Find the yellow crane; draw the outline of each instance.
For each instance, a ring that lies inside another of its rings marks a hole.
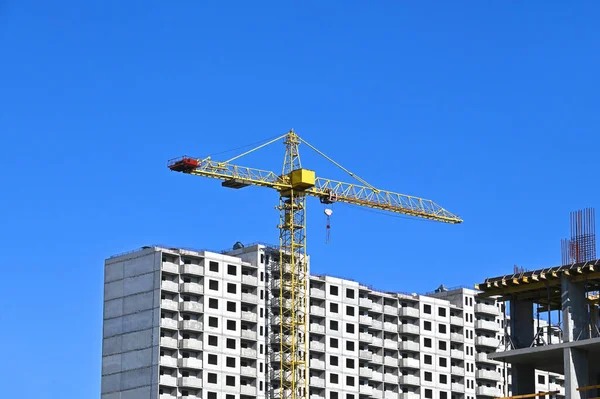
[[[318,197],[323,204],[342,202],[452,224],[462,223],[461,219],[429,200],[377,189],[347,170],[290,130],[285,134],[223,162],[215,161],[208,157],[203,159],[185,156],[168,161],[168,167],[173,171],[223,180],[222,186],[237,189],[251,185],[272,188],[279,192],[279,208],[280,214],[278,228],[280,232],[279,274],[279,280],[279,331],[280,359],[279,399],[302,399],[308,397],[307,377],[308,373],[307,329],[308,315],[307,308],[308,288],[308,277],[306,261],[306,234],[305,213],[307,196]],[[284,140],[285,152],[283,167],[281,173],[234,165],[232,161],[280,140]],[[299,146],[302,142],[352,176],[360,185],[316,177],[315,171],[303,168],[300,161]]]

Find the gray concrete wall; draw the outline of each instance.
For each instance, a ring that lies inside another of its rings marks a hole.
[[[105,262],[104,311],[101,399],[158,399],[158,358],[160,307],[160,273],[161,253],[149,248],[132,254],[110,259]]]
[[[563,338],[565,342],[570,342],[582,339],[590,338],[587,329],[588,324],[587,319],[585,285],[583,282],[573,282],[570,276],[563,275],[561,278],[562,304],[563,320]]]

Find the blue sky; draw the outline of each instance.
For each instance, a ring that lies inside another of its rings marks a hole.
[[[304,138],[376,187],[432,199],[466,220],[457,226],[387,216],[342,204],[333,207],[331,244],[326,244],[324,207],[313,199],[308,206],[308,243],[315,271],[354,279],[388,291],[427,292],[439,286],[473,285],[488,276],[509,273],[515,264],[529,268],[556,265],[560,260],[560,239],[567,236],[569,211],[598,204],[597,167],[600,50],[597,2],[418,2],[303,2],[297,5],[263,2],[86,2],[74,1],[44,2],[0,0],[0,167],[2,223],[0,242],[5,279],[0,293],[3,352],[0,373],[4,396],[41,399],[98,398],[100,382],[103,262],[108,256],[148,244],[224,249],[239,241],[277,242],[277,193],[259,188],[224,190],[217,181],[172,173],[166,167],[166,160],[186,153],[201,157],[276,136],[293,127]],[[282,143],[239,163],[280,171],[283,153]],[[343,172],[302,148],[304,166],[316,170],[318,176],[347,180]],[[215,156],[225,159],[236,151]]]

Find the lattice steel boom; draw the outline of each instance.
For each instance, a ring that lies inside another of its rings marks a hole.
[[[280,399],[299,399],[308,397],[307,315],[308,287],[308,274],[306,260],[306,230],[305,213],[307,196],[318,197],[323,203],[342,202],[447,223],[455,224],[463,222],[460,218],[429,200],[377,189],[357,177],[302,139],[293,130],[256,148],[224,162],[216,162],[209,157],[202,159],[185,156],[169,161],[168,167],[173,171],[223,180],[223,187],[240,188],[251,185],[272,188],[279,192],[280,199],[279,203],[280,219],[278,226],[280,233],[279,276],[273,276],[279,286],[279,342],[280,374],[279,389]],[[286,151],[281,175],[270,171],[234,165],[232,161],[283,138]],[[361,185],[316,177],[314,171],[302,168],[298,148],[302,142],[360,181]]]

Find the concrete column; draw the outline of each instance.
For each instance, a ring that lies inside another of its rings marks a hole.
[[[592,330],[592,338],[594,338],[599,337],[600,333],[599,316],[599,312],[598,305],[595,304],[590,306],[590,311]]]
[[[563,338],[565,342],[569,342],[589,338],[589,331],[587,331],[587,317],[585,291],[585,282],[573,282],[570,276],[562,275],[561,280],[561,289],[563,320]]]
[[[511,338],[514,345],[514,349],[531,347],[534,337],[534,322],[533,301],[512,299],[510,302],[510,316]],[[521,365],[513,364],[511,373],[512,377],[512,391],[513,395],[522,395],[535,393],[535,371],[534,367],[527,365]]]
[[[534,302],[529,300],[510,300],[510,319],[511,339],[515,349],[531,347],[534,337],[534,315],[533,308]]]
[[[575,399],[587,397],[585,391],[578,392],[576,388],[590,386],[590,381],[589,376],[590,372],[588,360],[586,351],[574,348],[565,348],[564,351],[565,386],[565,397]]]

